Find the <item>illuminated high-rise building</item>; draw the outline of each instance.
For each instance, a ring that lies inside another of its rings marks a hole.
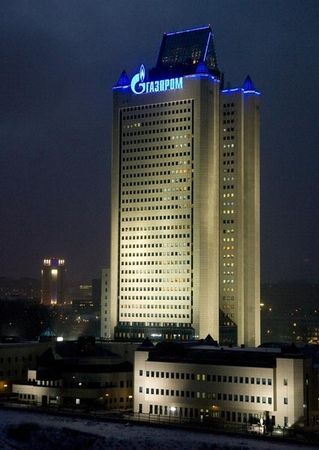
[[[119,339],[152,338],[186,339],[210,335],[225,343],[257,345],[260,339],[259,322],[259,252],[259,95],[249,77],[241,88],[224,90],[215,52],[212,31],[209,26],[164,35],[156,66],[147,73],[143,65],[131,79],[124,71],[114,89],[111,252],[110,288],[108,300],[108,323],[110,334]]]
[[[63,304],[64,300],[64,285],[65,263],[64,259],[54,258],[47,258],[43,260],[43,264],[41,272],[41,303],[47,305],[56,305]]]

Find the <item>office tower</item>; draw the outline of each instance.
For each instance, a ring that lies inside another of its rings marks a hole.
[[[220,266],[220,341],[226,343],[244,344],[254,346],[260,344],[260,225],[259,221],[260,213],[259,191],[260,187],[259,148],[259,95],[248,75],[241,88],[222,90],[221,94],[220,117]]]
[[[43,264],[41,272],[41,303],[47,305],[56,305],[63,304],[64,300],[64,285],[65,263],[64,259],[61,259],[54,257],[50,258],[43,259]]]
[[[203,338],[209,334],[224,342],[255,345],[259,343],[259,245],[258,100],[258,95],[249,78],[242,89],[222,90],[222,78],[217,63],[211,27],[203,27],[164,35],[156,66],[147,73],[143,65],[131,80],[124,71],[114,88],[111,253],[109,325],[111,334],[120,339],[142,338],[146,336],[161,339],[178,339]]]

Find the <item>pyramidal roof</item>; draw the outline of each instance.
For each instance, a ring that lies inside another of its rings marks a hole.
[[[249,91],[255,91],[256,89],[254,84],[249,75],[248,74],[242,86],[244,90]]]
[[[117,84],[116,82],[116,86],[128,86],[130,84],[130,80],[125,70],[123,70],[119,78]]]
[[[49,326],[39,335],[42,337],[54,337],[58,336],[56,334],[50,326]]]

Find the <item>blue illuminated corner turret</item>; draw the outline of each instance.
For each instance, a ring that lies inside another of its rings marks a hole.
[[[118,81],[115,86],[118,87],[125,87],[130,85],[130,80],[125,70],[123,70],[118,80]]]
[[[254,91],[256,90],[254,84],[249,75],[248,74],[244,82],[242,87],[243,87],[244,90],[250,90]]]
[[[250,93],[260,95],[260,92],[257,91],[254,84],[249,75],[248,74],[242,86],[243,91],[247,94]]]
[[[260,95],[260,92],[257,91],[254,84],[249,75],[247,75],[247,76],[242,86],[243,87],[232,88],[228,87],[228,88],[222,90],[222,93],[227,94],[239,93]]]
[[[205,62],[200,62],[197,66],[196,70],[196,74],[208,74],[210,73],[208,68]]]

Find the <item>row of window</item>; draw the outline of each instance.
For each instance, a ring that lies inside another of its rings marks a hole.
[[[210,416],[216,418],[220,417],[228,422],[236,422],[245,424],[247,423],[255,423],[261,417],[257,414],[234,411],[210,411],[207,409],[203,409],[183,407],[177,407],[157,405],[150,404],[148,411],[149,414],[169,416],[170,417],[183,417],[192,419],[192,418],[196,419]],[[143,413],[143,405],[139,403],[139,413]],[[272,416],[271,420],[272,422],[272,426],[276,424],[275,420],[275,416]],[[284,417],[285,427],[288,423],[288,417]]]
[[[37,397],[33,394],[23,394],[19,393],[18,396],[20,400],[35,400],[36,398]],[[117,398],[107,397],[106,396],[105,401],[108,403],[117,403]],[[56,401],[56,397],[49,397],[49,403],[53,401]],[[125,401],[124,397],[120,397],[119,402],[122,403]],[[131,402],[132,400],[132,398],[128,397],[126,399],[126,402]]]
[[[143,175],[146,177],[157,177],[168,176],[172,175],[170,171],[158,171],[154,172],[148,172]],[[184,182],[184,183],[192,181],[191,180],[191,178],[185,178],[177,177],[179,178],[168,179],[167,183],[180,183]],[[122,174],[122,179],[126,179],[139,178],[141,174],[137,173],[133,173],[131,172],[126,174]],[[156,180],[147,180],[144,184],[145,185],[160,184],[165,184],[165,180],[161,179],[162,180],[157,180],[158,181],[156,184]],[[191,173],[191,169],[184,169],[184,173]]]
[[[157,286],[153,287],[147,287],[139,286],[135,287],[129,286],[131,287],[121,287],[120,289],[121,293],[126,292],[174,292],[178,291],[183,292],[190,292],[191,288],[188,286],[171,286],[173,287],[165,286],[161,287]]]
[[[190,157],[191,155],[190,151],[184,151],[186,152],[182,152],[163,154],[159,154],[157,153],[149,155],[150,154],[128,157],[122,157],[122,162],[136,161],[140,161],[156,159],[160,159],[175,158],[184,157],[182,156]],[[174,146],[171,147],[174,148]]]
[[[122,199],[122,204],[137,203],[150,202],[150,203],[154,202],[158,202],[165,201],[163,202],[170,201],[181,201],[190,200],[192,196],[188,195],[181,195],[177,196],[173,195],[172,196],[156,197],[138,197],[130,198],[132,197]],[[233,203],[224,203],[227,206],[235,204]]]
[[[158,142],[169,141],[171,140],[171,136],[161,136],[159,137],[147,138],[143,139],[129,140],[123,140],[122,143],[123,146],[136,145],[151,143]],[[138,149],[137,148],[138,152],[140,151],[139,147]]]
[[[174,150],[175,148],[175,144],[163,144],[161,145],[150,146],[144,147],[134,148],[122,149],[122,153],[125,154],[134,153],[139,152],[137,153],[142,154],[144,152],[156,151],[161,150]],[[161,157],[161,155],[158,156]]]
[[[151,110],[159,108],[168,107],[175,107],[181,105],[186,105],[191,103],[191,99],[184,99],[182,100],[178,100],[174,101],[157,103],[153,104],[149,104],[137,106],[127,107],[122,109],[123,112],[127,112],[145,110],[151,109]]]
[[[170,278],[136,278],[136,279],[128,277],[129,278],[121,278],[121,283],[124,283],[129,281],[131,283],[165,283],[165,282],[169,283],[173,283],[190,282],[190,278],[181,277],[177,278],[178,277]]]
[[[154,134],[165,133],[170,133],[178,131],[184,131],[189,130],[191,129],[190,125],[185,125],[183,126],[172,127],[166,128],[155,128],[147,129],[143,128],[138,131],[122,132],[122,138],[128,137],[141,136]],[[188,122],[192,119],[184,117],[179,119],[178,118],[170,120],[164,121],[165,122],[171,123],[184,122]],[[138,124],[138,127],[148,125],[146,124],[141,123],[143,124]],[[125,129],[125,125],[123,128]],[[130,128],[129,126],[126,128]]]
[[[130,240],[159,239],[168,239],[173,238],[171,239],[178,238],[190,238],[191,234],[191,233],[183,233],[178,234],[177,233],[173,234],[169,234],[151,235],[125,235],[121,238],[123,242],[125,236],[125,240]],[[181,230],[182,226],[180,226]],[[165,225],[164,228],[166,228]],[[169,228],[169,227],[170,226],[166,227]],[[183,227],[186,228],[186,226]],[[122,231],[124,230],[123,228]]]
[[[162,111],[138,114],[124,115],[122,117],[123,122],[128,121],[139,119],[142,119],[154,117],[159,117],[165,115],[174,115],[174,117],[178,114],[184,114],[191,113],[191,109],[190,108],[177,110],[171,110],[166,108]]]
[[[154,265],[158,266],[163,265],[163,266],[174,265],[188,265],[190,264],[190,260],[185,260],[175,259],[171,261],[167,260],[166,261],[158,260],[153,260],[141,261],[131,260],[121,261],[121,265],[130,266],[147,266]]]
[[[190,269],[189,268],[185,269],[180,269],[182,268],[176,269],[153,269],[147,268],[149,269],[137,269],[121,270],[121,274],[128,274],[132,275],[145,274],[183,274],[190,273]]]
[[[170,296],[162,295],[149,296],[141,295],[133,295],[131,296],[122,296],[121,298],[122,302],[124,300],[129,301],[127,300],[133,301],[137,300],[142,301],[147,301],[151,300],[151,299],[160,301],[164,300],[169,301],[175,301],[173,300],[179,301],[183,300],[184,301],[189,301],[191,297],[183,295],[168,295]]]
[[[154,322],[142,321],[140,322],[134,322],[134,325],[136,328],[141,327],[156,327],[161,329],[170,328],[177,328],[175,327],[184,328],[189,328],[189,323],[167,322]],[[166,339],[173,337],[173,336],[176,337],[176,333],[175,335],[173,331],[171,334],[166,333],[168,334],[163,333],[163,338]],[[137,334],[136,332],[130,330],[127,333],[123,332],[122,337],[126,337],[124,336],[130,337],[130,335]],[[120,321],[118,326],[131,326],[132,324],[133,323],[129,322]],[[184,335],[182,330],[179,330],[180,334],[179,333],[179,337],[183,338]],[[139,335],[142,334],[144,338],[144,333],[140,333],[138,332]],[[122,333],[118,333],[119,335]]]
[[[182,223],[170,225],[158,225],[134,226],[130,226],[122,227],[121,229],[122,233],[126,232],[130,232],[149,231],[157,231],[176,230],[189,229],[191,228],[188,220],[185,225],[184,220]],[[139,239],[139,235],[134,234],[130,236],[130,238],[135,239]],[[182,216],[186,219],[191,219],[189,214],[188,217],[187,217]],[[180,217],[175,217],[175,219],[182,219],[181,215]]]
[[[150,377],[172,379],[181,379],[201,381],[214,382],[233,383],[248,384],[267,385],[272,386],[272,379],[270,378],[250,377],[226,375],[206,374],[183,373],[175,372],[153,371],[146,370],[145,373],[146,377]],[[139,370],[139,375],[143,376],[144,372],[143,370]]]
[[[181,203],[183,204],[163,205],[159,205],[153,206],[149,205],[143,206],[138,207],[138,206],[127,207],[123,207],[121,208],[121,212],[139,212],[146,211],[144,212],[151,211],[169,210],[190,209],[192,204],[188,203]],[[228,215],[231,212],[227,212]]]
[[[125,309],[176,309],[186,309],[190,309],[190,307],[188,304],[184,305],[186,304],[181,305],[181,304],[176,305],[172,304],[157,304],[159,303],[153,304],[148,303],[146,304],[122,304],[121,303],[120,308]]]
[[[125,140],[122,141],[122,146],[128,146],[137,145],[139,146],[135,149],[139,154],[140,152],[140,144],[148,144],[152,143],[161,142],[171,141],[171,136],[162,136],[158,137],[148,138],[143,139]]]
[[[125,129],[130,129],[150,127],[158,126],[187,121],[191,121],[191,116],[190,114],[184,115],[183,113],[183,115],[179,117],[175,116],[171,120],[170,118],[166,119],[156,120],[144,121],[140,122],[140,121],[127,124],[125,124],[125,120],[122,121],[122,127],[125,131]],[[170,131],[174,131],[175,127],[171,127],[173,128],[167,128],[161,129],[162,133],[164,130],[165,132]],[[162,115],[171,115],[169,111],[163,114],[159,114]],[[131,135],[134,133],[134,136],[136,132],[132,132],[131,132]],[[140,117],[140,119],[143,118],[148,118],[146,117]],[[150,118],[154,116],[149,116]],[[127,133],[128,136],[130,133]]]
[[[130,218],[134,221],[140,221],[138,220],[145,221],[149,221],[153,220],[157,221],[162,220],[171,220],[186,219],[190,219],[192,215],[188,214],[182,214],[180,215],[161,216],[155,215],[149,216],[127,217],[121,218],[123,222],[124,221],[131,221],[129,220]]]
[[[153,163],[138,164],[132,165],[131,163],[125,164],[122,165],[122,170],[136,170],[153,168],[158,167],[168,167],[181,166],[190,165],[192,161],[188,160],[175,160],[177,161],[172,161]],[[170,173],[177,173],[179,172],[174,171],[170,171]]]
[[[172,318],[179,319],[188,319],[191,317],[187,314],[160,314],[142,313],[121,313],[120,316],[122,317],[141,318],[168,318],[174,319]]]
[[[164,178],[166,179],[159,179],[153,180],[147,179],[145,180],[141,179],[137,181],[133,181],[127,182],[122,181],[121,184],[122,189],[126,187],[137,186],[147,186],[161,184],[159,185],[168,184],[172,184],[176,181],[174,179],[172,180],[168,178],[169,179]],[[174,190],[179,190],[184,188],[180,186],[176,186]],[[166,188],[162,186],[163,190],[164,189]],[[134,175],[133,173],[133,177],[134,179]],[[173,188],[174,187],[170,188],[173,189]],[[186,178],[185,181],[186,183]]]
[[[189,247],[191,246],[190,242],[178,242],[174,241],[168,242],[164,242],[148,244],[122,244],[121,246],[121,250],[128,249],[140,249],[161,248],[159,249],[168,248]]]
[[[215,400],[229,401],[240,402],[253,403],[272,404],[272,397],[260,396],[249,395],[241,394],[226,393],[204,392],[199,392],[169,389],[147,388],[146,387],[145,392],[146,395],[156,395],[176,397]],[[139,392],[143,394],[143,387],[139,387]],[[288,404],[288,400],[286,397],[284,400],[284,404]]]
[[[121,258],[130,257],[163,257],[169,256],[171,257],[176,256],[178,257],[189,256],[191,255],[190,251],[170,251],[166,252],[165,251],[161,252],[146,252],[126,253],[121,253]]]

